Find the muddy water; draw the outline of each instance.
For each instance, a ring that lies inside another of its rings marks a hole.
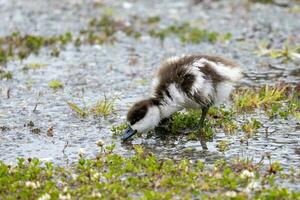
[[[289,11],[297,5],[290,3],[289,7],[255,4],[250,7],[239,1],[224,1],[207,4],[197,4],[187,1],[169,1],[150,3],[146,1],[131,2],[119,1],[115,2],[103,1],[105,6],[99,6],[96,1],[79,1],[11,1],[0,0],[0,16],[3,20],[0,24],[0,35],[4,36],[16,31],[23,33],[43,35],[42,36],[60,34],[69,31],[76,35],[94,17],[101,16],[107,7],[111,8],[114,14],[121,19],[127,20],[132,16],[146,17],[156,15],[160,16],[162,26],[172,25],[177,21],[191,20],[195,22],[200,21],[201,27],[220,32],[232,32],[233,42],[211,44],[207,43],[182,45],[180,41],[174,37],[167,38],[163,43],[144,34],[139,41],[126,36],[122,33],[118,33],[118,41],[113,45],[84,45],[78,48],[71,45],[66,46],[58,57],[51,57],[49,49],[43,49],[38,56],[32,55],[23,61],[13,60],[6,65],[6,69],[13,72],[13,79],[8,81],[0,80],[0,125],[10,128],[0,132],[0,159],[6,162],[15,162],[17,157],[34,157],[64,165],[77,160],[79,148],[83,148],[87,157],[93,157],[98,151],[95,141],[102,139],[107,144],[116,143],[116,152],[128,156],[132,153],[131,145],[121,144],[119,139],[112,139],[111,127],[124,121],[127,109],[136,100],[145,97],[149,89],[151,77],[161,61],[168,56],[200,52],[208,54],[218,54],[233,58],[243,66],[247,75],[239,86],[251,86],[282,81],[294,84],[300,82],[300,75],[294,72],[299,70],[299,63],[295,62],[283,63],[279,60],[256,56],[253,52],[261,40],[270,40],[274,48],[281,47],[288,37],[299,44],[300,23],[296,20],[300,18],[300,14]],[[142,144],[145,148],[162,155],[177,159],[184,157],[203,160],[210,164],[220,158],[252,158],[257,162],[267,153],[271,153],[272,160],[279,160],[287,170],[291,166],[300,167],[300,123],[295,119],[284,120],[278,119],[272,121],[260,114],[239,117],[239,123],[254,117],[264,123],[258,134],[249,140],[247,144],[239,142],[243,136],[242,132],[232,136],[225,135],[222,130],[215,130],[216,134],[214,140],[208,143],[209,151],[203,152],[199,143],[188,141],[183,135],[165,141],[154,136],[150,138],[142,137],[134,140],[132,144]],[[69,108],[65,101],[71,101],[81,107],[89,107],[105,97],[118,97],[114,114],[106,119],[92,116],[81,118]],[[230,140],[230,149],[224,153],[217,152],[216,145],[219,140]],[[47,86],[54,78],[64,83],[64,89],[54,91]],[[27,71],[21,70],[25,65],[33,63],[44,64],[43,68]],[[42,131],[38,134],[33,133],[28,124],[31,120],[35,127]],[[53,137],[47,136],[47,130],[53,126]],[[10,89],[10,98],[7,98],[7,89]],[[270,135],[264,134],[267,127]],[[137,64],[132,64],[132,59],[136,60]]]

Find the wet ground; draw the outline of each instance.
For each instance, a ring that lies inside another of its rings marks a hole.
[[[145,97],[149,89],[151,77],[161,61],[169,56],[200,52],[204,54],[217,54],[234,59],[244,68],[247,75],[238,86],[261,86],[266,83],[271,84],[282,81],[296,85],[300,81],[299,70],[299,60],[285,63],[280,59],[257,56],[254,52],[263,41],[267,41],[273,48],[282,48],[287,41],[293,44],[299,44],[300,38],[299,5],[290,1],[282,5],[256,4],[239,1],[190,1],[118,1],[83,1],[79,0],[67,1],[12,1],[0,0],[0,36],[5,36],[17,31],[24,34],[32,34],[44,36],[55,35],[71,32],[75,35],[93,18],[101,16],[109,8],[117,18],[127,21],[134,16],[145,18],[152,16],[160,16],[162,27],[186,21],[199,22],[199,26],[208,30],[232,34],[232,40],[228,42],[189,44],[182,44],[177,37],[167,37],[163,43],[158,39],[142,33],[142,37],[137,40],[122,33],[117,33],[117,42],[113,45],[109,44],[99,45],[84,45],[77,47],[71,44],[62,49],[59,57],[51,57],[49,49],[43,48],[38,55],[32,55],[24,60],[10,60],[4,68],[13,72],[13,80],[0,80],[0,126],[8,127],[8,130],[0,130],[0,159],[6,162],[15,162],[17,157],[36,157],[64,165],[77,159],[79,149],[83,148],[87,156],[92,157],[98,152],[96,141],[101,139],[107,144],[116,143],[116,152],[129,156],[132,152],[130,145],[122,145],[119,138],[112,139],[111,127],[124,122],[127,109],[136,100]],[[279,160],[287,169],[292,166],[300,168],[300,125],[296,118],[271,120],[260,113],[239,117],[241,122],[254,117],[264,123],[258,134],[249,140],[247,145],[241,142],[242,133],[233,136],[225,135],[222,130],[216,130],[214,141],[208,143],[209,152],[202,152],[200,143],[187,141],[185,137],[180,136],[170,141],[164,141],[154,137],[146,139],[145,137],[134,139],[133,144],[142,144],[146,149],[177,159],[183,157],[202,159],[211,164],[218,158],[252,158],[258,162],[266,153],[271,153],[272,160]],[[118,97],[114,114],[107,118],[90,116],[82,118],[67,106],[66,101],[71,101],[82,107],[92,105],[105,96],[109,98]],[[216,149],[216,144],[223,139],[230,141],[230,149],[223,154]],[[64,88],[55,91],[47,85],[54,78],[64,83]],[[24,66],[37,63],[45,65],[39,69],[22,70]],[[42,130],[37,135],[28,124],[32,120],[34,127]],[[47,130],[53,126],[53,137],[47,136]],[[270,134],[266,138],[265,131],[267,127]],[[7,90],[11,91],[8,99]]]

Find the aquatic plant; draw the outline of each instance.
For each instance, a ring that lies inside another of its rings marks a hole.
[[[270,4],[274,2],[274,0],[248,0],[251,2],[259,3]]]
[[[88,114],[88,110],[85,108],[81,108],[75,104],[69,101],[66,101],[66,102],[71,109],[77,113],[82,117],[86,117]]]
[[[114,16],[105,14],[99,19],[93,18],[89,23],[89,27],[86,29],[81,30],[81,34],[83,35],[87,35],[87,41],[91,44],[93,44],[114,43],[116,40],[116,36],[115,36],[117,32],[124,32],[126,35],[136,37],[134,38],[138,38],[142,35],[141,34],[137,29],[130,24],[130,25],[126,24],[124,21],[118,20],[115,19]],[[79,43],[79,41],[76,42]]]
[[[247,137],[249,138],[253,135],[257,133],[259,128],[262,126],[262,123],[256,119],[254,118],[250,119],[252,120],[248,120],[243,124],[242,125],[241,129],[245,132]]]
[[[40,69],[46,66],[46,64],[42,63],[30,63],[26,64],[23,68],[23,70],[27,71],[28,70],[32,69],[33,70]]]
[[[57,36],[50,36],[26,35],[22,35],[21,33],[15,32],[10,35],[0,38],[0,63],[5,63],[10,59],[18,58],[22,60],[26,58],[31,54],[38,54],[41,48],[44,47],[52,47],[50,48],[55,49],[59,46],[63,46],[72,41],[72,37],[71,33],[68,32],[64,34]]]
[[[128,126],[126,123],[121,123],[121,124],[113,126],[112,126],[111,130],[113,137],[117,137],[122,135],[124,131]]]
[[[92,105],[91,111],[94,115],[98,117],[101,116],[106,117],[110,115],[114,111],[115,107],[114,105],[115,103],[116,98],[114,98],[108,99],[106,96],[104,99],[99,101],[93,106]]]
[[[263,108],[265,109],[271,106],[272,104],[280,102],[281,100],[288,99],[287,94],[287,88],[289,87],[273,87],[266,85],[264,87],[257,89],[247,89],[245,90],[241,89],[234,94],[233,96],[235,104],[236,109],[243,111],[250,111],[256,108]]]
[[[66,101],[70,108],[80,115],[81,117],[85,117],[91,114],[95,115],[97,117],[101,116],[106,117],[108,117],[113,112],[115,108],[114,106],[116,98],[109,99],[105,97],[103,100],[99,100],[96,104],[90,107],[85,105],[83,108],[81,108],[75,104],[69,101]]]
[[[168,36],[176,35],[181,41],[183,43],[193,43],[208,42],[215,43],[218,39],[220,34],[216,32],[212,32],[205,29],[200,29],[196,27],[192,27],[188,22],[186,22],[180,25],[172,25],[166,28],[158,30],[154,29],[150,30],[149,33],[151,36],[159,38],[163,40]],[[223,38],[225,39],[229,39],[231,38],[231,34],[227,33]]]
[[[160,22],[161,18],[158,16],[151,16],[153,17],[148,17],[147,22],[149,24],[154,24]]]
[[[263,42],[258,46],[258,50],[254,51],[258,56],[269,56],[270,58],[277,59],[282,59],[284,62],[298,60],[300,59],[300,56],[299,45],[296,45],[292,46],[287,43],[280,49],[281,48],[276,49],[267,47],[267,43]]]
[[[2,63],[6,63],[7,61],[7,57],[8,57],[6,52],[3,48],[2,50],[2,47],[0,46],[0,65]],[[1,38],[0,40],[0,45],[1,45]]]
[[[237,131],[238,127],[238,125],[236,121],[237,114],[235,110],[232,108],[226,108],[222,105],[218,107],[213,107],[209,109],[210,120],[211,120],[214,127],[218,127],[223,129],[225,133],[232,134],[233,134]]]
[[[13,78],[13,76],[12,72],[8,71],[5,70],[0,68],[0,80],[6,79],[4,80],[9,80]]]
[[[63,88],[64,86],[64,85],[61,81],[57,80],[53,80],[51,81],[50,81],[48,85],[49,85],[50,88],[55,89]]]
[[[172,116],[171,121],[172,119],[171,126],[171,130],[170,130],[172,134],[177,134],[181,131],[187,129],[192,129],[196,128],[199,124],[199,116],[201,116],[201,112],[197,110],[191,110],[187,112],[177,112],[174,114]]]
[[[219,141],[216,147],[217,147],[217,148],[220,152],[224,152],[228,150],[229,150],[229,145],[230,145],[229,141],[225,140],[220,140],[222,141]]]
[[[78,162],[70,167],[57,166],[51,162],[44,163],[35,158],[26,160],[19,157],[17,165],[8,165],[0,161],[0,199],[7,199],[117,199],[233,199],[296,199],[300,198],[299,191],[288,190],[280,180],[288,182],[299,176],[298,172],[293,171],[289,172],[284,172],[281,168],[280,164],[276,162],[270,162],[269,167],[266,169],[259,163],[247,160],[237,160],[231,161],[217,160],[213,167],[207,166],[201,161],[195,161],[183,159],[176,161],[166,158],[158,158],[154,154],[145,152],[142,147],[134,144],[133,148],[136,153],[130,157],[126,157],[113,153],[114,145],[106,146],[102,142],[100,149],[104,148],[99,154],[96,159],[89,159],[85,158],[84,153],[80,152]]]

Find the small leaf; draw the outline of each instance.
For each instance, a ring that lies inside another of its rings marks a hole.
[[[71,102],[67,101],[66,103],[68,104],[70,108],[76,112],[82,117],[83,117],[87,116],[87,112],[84,110],[78,107],[78,106]]]

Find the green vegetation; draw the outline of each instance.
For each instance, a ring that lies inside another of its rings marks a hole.
[[[177,26],[178,25],[173,25],[163,29],[157,31],[156,29],[150,30],[150,35],[154,37],[160,38],[162,40],[171,35],[172,35],[178,36],[182,43],[193,43],[208,42],[215,43],[218,39],[220,35],[219,33],[215,32],[211,32],[205,29],[200,29],[196,27],[192,27],[189,23],[186,22],[181,25]],[[222,38],[225,39],[230,39],[232,34],[228,33]]]
[[[250,2],[262,3],[266,4],[275,2],[272,0],[250,0]]]
[[[22,60],[26,58],[31,54],[38,54],[41,48],[44,47],[49,47],[53,50],[54,50],[60,46],[64,46],[72,40],[72,35],[68,32],[59,36],[44,37],[40,36],[32,35],[23,35],[17,32],[15,32],[8,36],[1,38],[0,39],[0,63],[5,63],[10,59],[16,58],[16,57]]]
[[[104,15],[99,19],[93,18],[95,19],[90,20],[88,28],[85,30],[81,30],[81,35],[86,35],[87,37],[87,42],[90,44],[99,44],[108,43],[106,42],[112,43],[116,41],[116,33],[120,31],[120,32],[124,32],[126,35],[136,37],[134,38],[139,38],[141,35],[141,33],[135,29],[132,25],[128,25],[123,22],[124,21],[116,20],[112,15]],[[79,37],[77,43],[81,43]]]
[[[82,117],[86,117],[88,114],[88,113],[87,109],[83,108],[80,108],[75,104],[69,101],[66,101],[66,102],[71,109],[77,113]]]
[[[109,99],[108,100],[105,96],[104,100],[101,100],[96,103],[91,109],[91,113],[98,117],[101,116],[107,117],[107,116],[111,115],[115,108],[114,109],[115,100],[116,100],[115,98]]]
[[[39,63],[29,63],[25,65],[23,69],[25,71],[32,69],[33,70],[40,69],[47,66],[45,65],[47,64]]]
[[[197,110],[191,110],[187,112],[178,112],[173,115],[171,119],[170,133],[173,134],[179,134],[183,132],[185,132],[185,130],[192,130],[189,133],[188,138],[191,140],[197,140],[199,136],[199,121],[201,114],[201,112]],[[208,140],[212,139],[213,135],[212,125],[210,121],[209,121],[205,124],[204,128],[205,136],[207,140]]]
[[[232,35],[231,33],[220,34],[216,32],[212,32],[205,29],[201,29],[192,26],[187,22],[180,25],[172,25],[163,29],[159,29],[160,16],[155,16],[143,19],[136,17],[131,18],[131,23],[127,23],[114,17],[111,11],[106,11],[104,15],[98,19],[98,18],[91,19],[87,27],[81,30],[79,34],[75,37],[69,32],[60,35],[54,36],[22,35],[21,33],[15,32],[8,36],[0,38],[0,63],[5,63],[12,59],[18,59],[22,60],[26,58],[31,54],[38,54],[43,47],[49,47],[51,50],[51,55],[57,57],[59,56],[61,48],[72,42],[78,47],[83,44],[96,44],[113,43],[117,40],[116,35],[118,32],[122,32],[129,36],[137,39],[141,37],[143,32],[151,36],[159,38],[162,40],[169,36],[176,36],[184,43],[192,43],[209,42],[214,43],[218,40],[223,41],[227,41],[231,39]]]
[[[268,48],[266,43],[262,42],[258,47],[258,50],[254,52],[259,56],[269,56],[270,58],[277,59],[282,59],[283,62],[293,61],[299,59],[300,57],[300,48],[299,44],[295,45],[290,45],[287,43],[280,49]]]
[[[249,138],[258,132],[258,130],[261,126],[261,122],[260,122],[256,119],[250,119],[252,120],[248,120],[242,125],[241,129],[245,132],[247,137]]]
[[[116,126],[112,126],[111,131],[113,133],[113,137],[118,137],[122,135],[124,130],[129,126],[125,123],[122,123]]]
[[[147,23],[150,24],[155,24],[160,22],[161,18],[158,16],[152,16],[154,17],[150,17],[147,19]]]
[[[36,127],[33,121],[29,121],[28,123],[23,126],[25,126],[29,128],[31,132],[31,133],[36,134],[40,134],[41,130],[40,128]]]
[[[102,142],[99,147],[100,152],[96,159],[86,159],[83,152],[79,153],[80,158],[77,164],[70,167],[63,167],[57,166],[50,162],[43,163],[37,159],[31,159],[25,160],[19,157],[17,165],[7,165],[0,161],[0,199],[7,199],[109,199],[227,199],[300,199],[300,192],[289,190],[282,185],[280,180],[293,181],[294,177],[300,175],[299,172],[292,171],[283,171],[279,163],[271,162],[266,170],[260,163],[255,163],[249,160],[235,160],[228,162],[224,160],[218,160],[213,167],[206,166],[202,161],[181,160],[176,161],[166,158],[160,159],[151,153],[145,153],[143,149],[139,146],[134,146],[136,154],[131,157],[125,157],[112,153],[114,146],[105,146]]]
[[[108,99],[105,97],[104,99],[99,101],[94,105],[90,107],[84,106],[84,108],[81,108],[75,104],[69,101],[66,101],[66,102],[70,108],[80,115],[81,117],[85,117],[91,114],[96,116],[97,117],[102,116],[106,118],[112,114],[115,108],[115,102],[116,98],[115,97],[110,99]]]
[[[265,87],[254,89],[241,89],[236,93],[234,95],[234,100],[236,109],[243,111],[252,111],[256,108],[262,108],[266,109],[270,107],[272,104],[280,102],[289,98],[287,95],[287,91],[288,87],[284,86],[280,87],[271,87],[267,85],[263,86]]]
[[[48,85],[49,85],[50,88],[55,89],[59,89],[64,87],[64,84],[58,80],[54,80],[50,81]]]
[[[226,140],[222,140],[217,144],[216,148],[217,147],[220,152],[224,152],[230,149],[229,148],[230,143]]]
[[[9,80],[13,78],[13,76],[12,72],[8,71],[6,71],[0,68],[0,80],[5,80],[3,79],[8,80]]]

